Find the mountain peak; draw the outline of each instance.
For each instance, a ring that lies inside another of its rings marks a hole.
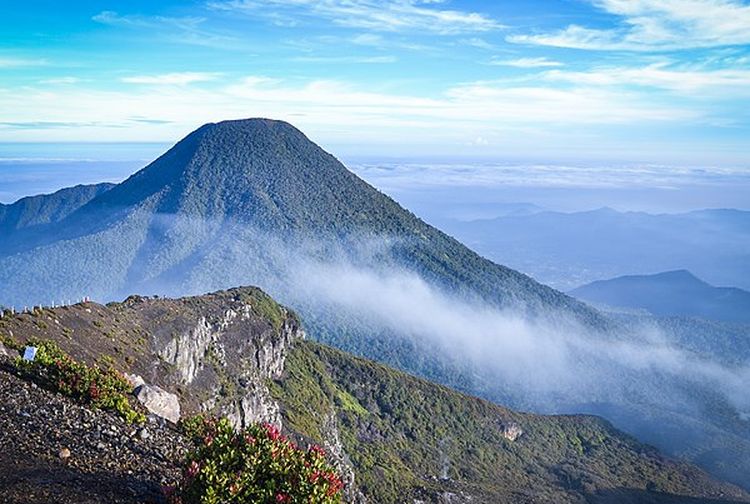
[[[272,214],[278,217],[288,216],[290,207],[301,205],[301,196],[308,194],[326,196],[357,183],[355,176],[333,157],[307,138],[302,132],[287,122],[262,118],[253,118],[208,123],[193,131],[156,160],[132,176],[95,204],[115,208],[131,207],[147,201],[160,213],[197,215],[202,217],[221,218],[229,214],[250,218],[259,212]]]
[[[703,284],[704,282],[688,270],[686,269],[678,269],[655,274],[651,276],[656,279],[675,281],[686,281]]]
[[[224,120],[213,123],[206,123],[201,127],[220,128],[238,127],[257,128],[261,127],[274,128],[289,128],[299,132],[299,130],[289,123],[285,121],[281,120],[259,117],[253,117],[255,118],[233,119]]]

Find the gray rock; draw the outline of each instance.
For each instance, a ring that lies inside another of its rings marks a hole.
[[[511,421],[510,423],[503,425],[502,432],[503,437],[511,441],[514,441],[520,437],[524,432],[522,428],[517,424]]]
[[[135,396],[148,411],[155,415],[175,423],[179,422],[180,416],[180,405],[177,395],[168,392],[157,386],[147,384],[143,384],[135,390]]]
[[[0,356],[8,356],[9,354],[6,349],[4,345],[0,341]]]
[[[207,319],[203,316],[192,331],[183,333],[171,340],[158,354],[166,362],[176,367],[184,383],[191,383],[203,366],[206,353],[212,341],[216,339],[217,333]]]
[[[134,390],[141,386],[145,384],[145,380],[139,375],[127,373],[124,373],[124,377],[129,381],[132,386]]]
[[[145,440],[149,438],[151,436],[150,435],[147,429],[143,428],[138,430],[138,436],[141,440]]]

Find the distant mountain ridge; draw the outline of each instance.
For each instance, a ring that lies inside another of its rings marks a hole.
[[[467,221],[444,221],[441,227],[484,256],[530,275],[539,281],[566,291],[598,279],[681,269],[687,269],[715,285],[730,285],[750,290],[750,212],[736,209],[707,209],[678,214],[656,214],[641,212],[621,212],[607,207],[595,210],[574,212],[535,211],[526,215],[505,215],[497,218]]]
[[[50,194],[25,197],[11,204],[0,204],[0,235],[8,237],[15,231],[29,227],[59,222],[79,208],[101,194],[112,188],[115,184],[105,183],[89,185],[79,185],[69,188],[65,188]]]
[[[750,323],[750,292],[741,289],[729,287],[715,287],[701,280],[685,269],[650,275],[633,275],[598,281],[575,288],[570,294],[585,301],[617,307],[642,308],[655,315],[664,316],[688,316],[735,323]]]

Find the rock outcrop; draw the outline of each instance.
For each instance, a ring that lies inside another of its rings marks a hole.
[[[148,411],[157,416],[166,419],[173,423],[177,423],[180,419],[180,404],[177,395],[166,391],[157,386],[142,384],[133,392],[138,400]]]
[[[503,425],[502,430],[502,434],[504,438],[510,441],[516,441],[519,437],[523,435],[524,431],[517,423],[513,422],[508,423]]]

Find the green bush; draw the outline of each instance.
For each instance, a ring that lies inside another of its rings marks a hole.
[[[254,424],[241,431],[235,431],[227,419],[211,419],[197,417],[183,422],[183,431],[197,443],[197,448],[189,454],[181,483],[177,486],[164,489],[170,504],[267,503],[333,504],[341,502],[342,482],[327,462],[324,451],[319,447],[313,446],[305,450],[299,448],[279,432],[277,428],[269,424]]]
[[[30,362],[18,357],[15,361],[16,367],[21,374],[49,389],[80,400],[96,408],[114,410],[129,423],[143,423],[146,415],[132,408],[127,395],[133,387],[113,366],[111,360],[103,359],[102,366],[97,365],[91,366],[76,361],[69,356],[53,341],[29,341],[29,345],[37,347],[37,352],[34,360]]]

